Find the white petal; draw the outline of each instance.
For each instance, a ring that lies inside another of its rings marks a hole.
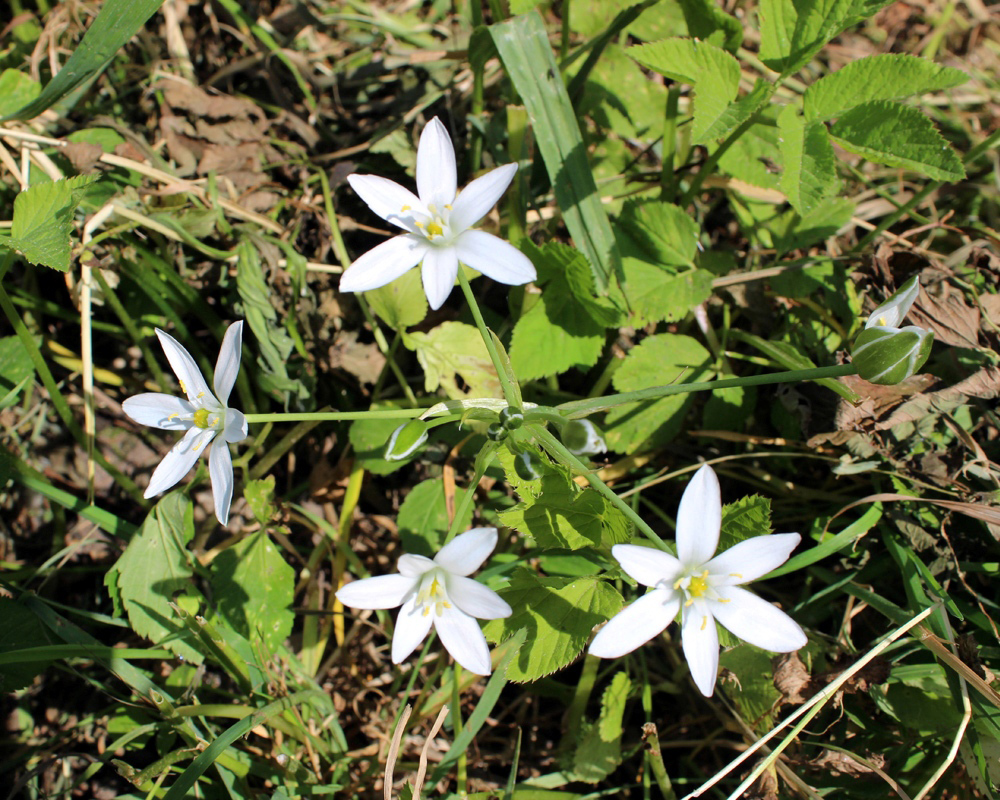
[[[415,224],[414,213],[424,217],[431,215],[417,196],[397,183],[382,177],[366,175],[351,175],[346,178],[353,189],[376,214],[387,221],[412,233],[417,233],[418,229]]]
[[[711,575],[724,577],[721,581],[713,581],[713,585],[720,586],[733,585],[751,582],[772,571],[785,562],[802,538],[796,533],[764,535],[742,541],[712,559],[704,565]]]
[[[430,247],[424,238],[408,234],[404,234],[385,241],[355,260],[341,276],[339,288],[343,292],[355,292],[371,290],[387,284],[399,277],[420,262]]]
[[[898,326],[917,298],[919,293],[919,282],[916,276],[908,281],[895,293],[872,313],[866,324],[866,328],[879,327],[893,328]]]
[[[671,587],[683,568],[679,560],[670,554],[652,548],[635,545],[620,544],[612,546],[612,555],[621,565],[625,572],[639,583],[646,586],[655,586],[662,581],[667,587]]]
[[[804,646],[808,640],[801,627],[790,617],[778,608],[748,591],[738,587],[724,587],[718,591],[728,602],[712,601],[712,610],[721,624],[741,639],[755,646],[774,652],[791,652]]]
[[[434,559],[435,563],[454,575],[467,576],[479,568],[490,555],[496,546],[498,539],[497,529],[492,527],[473,528],[457,536],[442,548]]]
[[[469,183],[458,195],[454,202],[448,222],[452,232],[460,232],[473,226],[494,207],[510,184],[518,168],[516,164],[508,164],[492,170]]]
[[[633,651],[664,631],[675,618],[680,607],[680,597],[674,593],[663,589],[655,589],[640,598],[614,616],[597,634],[591,644],[588,653],[603,658],[616,658]]]
[[[230,443],[236,443],[244,440],[248,434],[248,425],[243,413],[233,408],[227,408],[225,414],[225,420],[223,434],[226,441]]]
[[[408,595],[416,589],[416,580],[396,573],[353,581],[336,591],[336,597],[345,606],[363,609],[386,609],[398,607],[404,603]]]
[[[435,206],[440,214],[444,206],[455,203],[457,184],[455,151],[449,135],[441,121],[435,117],[425,127],[421,135],[417,150],[416,179],[419,197],[425,206]]]
[[[412,554],[404,554],[399,558],[397,568],[400,573],[411,578],[416,578],[421,576],[429,570],[435,567],[435,562],[424,556]]]
[[[170,365],[188,399],[197,406],[201,406],[212,403],[212,393],[199,368],[191,355],[174,337],[162,330],[155,329],[159,340]]]
[[[185,430],[193,425],[192,416],[196,408],[185,399],[162,393],[144,393],[126,399],[122,404],[123,411],[133,420],[140,424],[168,430]]]
[[[718,635],[713,617],[703,603],[697,602],[685,608],[682,618],[682,647],[693,679],[698,688],[705,697],[711,697],[713,693],[718,671],[719,651]]]
[[[449,600],[460,610],[470,616],[482,619],[495,619],[509,617],[512,613],[511,607],[496,592],[472,579],[448,573],[446,589]]]
[[[476,620],[456,608],[443,609],[442,614],[434,618],[434,624],[443,645],[456,661],[468,671],[481,675],[489,675],[492,668],[487,642]]]
[[[716,475],[710,466],[705,464],[695,474],[685,489],[680,502],[677,518],[676,538],[678,557],[685,566],[701,565],[712,557],[717,547],[721,523],[721,500],[719,483]]]
[[[240,365],[243,321],[238,321],[228,327],[221,345],[215,369],[213,383],[216,397],[222,406],[226,406],[238,374]]]
[[[507,242],[486,232],[475,230],[467,230],[458,236],[454,243],[459,261],[500,283],[511,285],[521,285],[537,279],[536,270],[529,258]]]
[[[234,488],[234,474],[229,447],[224,437],[219,437],[212,443],[209,455],[209,470],[213,495],[216,516],[221,525],[227,525]]]
[[[423,287],[431,309],[436,310],[440,308],[450,293],[456,281],[458,268],[458,260],[455,247],[437,247],[429,246],[424,256],[422,266],[422,277]]]
[[[393,663],[399,663],[406,659],[427,635],[434,621],[434,615],[415,608],[415,596],[405,601],[398,615],[392,641],[391,656]]]
[[[216,434],[216,430],[191,427],[166,455],[154,471],[144,495],[147,498],[154,496],[170,488],[183,478],[194,464],[203,450],[207,447]]]

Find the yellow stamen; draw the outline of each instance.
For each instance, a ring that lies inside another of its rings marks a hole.
[[[706,629],[707,625],[707,616],[703,616],[702,624],[701,627],[702,632]]]
[[[709,587],[707,580],[708,572],[706,569],[700,576],[692,576],[687,589],[692,597],[700,597],[705,594]]]
[[[881,316],[879,319],[879,325],[884,327],[888,325],[886,316]]]
[[[406,212],[412,209],[410,205],[405,205],[401,207],[401,212]]]
[[[196,427],[203,429],[206,429],[212,427],[209,419],[210,413],[208,409],[202,408],[195,411],[193,417],[193,421]]]
[[[427,233],[429,237],[438,236],[443,234],[443,228],[438,222],[432,222],[427,225]]]
[[[183,380],[179,380],[179,384],[182,392],[187,393],[187,390],[185,384]]]
[[[450,204],[445,204],[444,208],[449,211],[453,209],[453,206]]]

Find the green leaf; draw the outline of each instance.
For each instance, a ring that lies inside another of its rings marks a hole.
[[[363,294],[369,303],[373,311],[394,330],[401,331],[410,326],[418,324],[425,318],[428,309],[426,297],[422,289],[420,270],[413,269],[386,285]]]
[[[829,197],[820,201],[807,213],[801,216],[790,214],[770,225],[776,234],[774,246],[779,255],[791,250],[811,246],[833,235],[850,223],[857,206],[852,199],[845,197]],[[782,232],[780,221],[789,223]]]
[[[544,162],[560,209],[570,235],[589,261],[598,293],[605,294],[611,281],[620,274],[621,265],[611,228],[589,165],[578,122],[553,55],[546,28],[539,14],[534,11],[489,27],[507,73],[526,108],[534,130],[535,140]]]
[[[295,579],[295,574],[264,530],[260,530],[220,553],[212,562],[212,584],[215,601],[220,615],[239,633],[251,641],[263,640],[266,650],[273,652],[279,649],[291,631],[294,617],[292,607]]]
[[[663,41],[630,47],[627,53],[641,64],[676,81],[693,85],[695,92],[693,123],[691,134],[694,142],[706,141],[706,134],[715,129],[721,117],[725,114],[738,93],[740,74],[739,62],[729,53],[721,48],[696,39],[670,38]]]
[[[541,466],[541,477],[532,479],[520,477],[516,465],[516,455],[507,447],[502,447],[496,451],[496,458],[504,471],[506,482],[520,498],[527,500],[538,497],[542,490],[542,479],[549,475],[561,475],[565,480],[569,481],[569,473],[562,467],[553,463],[536,447],[526,442],[519,442],[517,446],[519,450],[529,452],[536,467]]]
[[[14,211],[10,238],[0,239],[0,243],[16,251],[32,264],[47,266],[65,272],[70,268],[71,243],[70,236],[73,226],[73,215],[79,203],[79,194],[83,188],[97,180],[99,176],[84,175],[32,186],[17,195],[14,202]]]
[[[873,161],[891,166],[911,169],[934,179],[945,181],[957,181],[965,177],[965,170],[959,157],[929,119],[918,109],[888,101],[873,101],[858,105],[842,115],[833,125],[830,132],[832,138],[846,150],[861,155]]]
[[[807,120],[823,120],[832,118],[862,103],[880,100],[893,100],[950,88],[966,83],[970,77],[962,70],[942,66],[924,58],[903,54],[879,54],[849,62],[837,71],[821,78],[808,87],[803,97],[803,110]]]
[[[255,518],[260,524],[265,525],[273,519],[277,512],[274,495],[275,491],[275,475],[269,475],[263,479],[249,481],[244,488],[244,496]]]
[[[722,509],[722,519],[718,553],[744,540],[771,533],[770,499],[757,495],[748,495],[733,503],[725,504]]]
[[[14,112],[5,111],[0,123],[13,119],[29,120],[37,116],[102,72],[125,45],[161,5],[163,0],[106,0],[78,46],[74,49],[73,54],[37,98]]]
[[[894,331],[874,327],[862,331],[855,343],[852,353],[852,362],[858,369],[859,376],[872,383],[884,385],[894,385],[911,376],[924,364],[929,356],[934,333],[919,328]]]
[[[763,79],[758,79],[751,91],[742,97],[730,103],[726,107],[693,142],[693,144],[705,144],[722,139],[733,131],[761,109],[771,97],[774,91],[774,85]]]
[[[46,627],[31,610],[11,598],[0,596],[0,613],[4,622],[0,629],[0,653],[4,653],[52,643],[53,640]],[[46,669],[53,659],[48,659],[35,662],[23,662],[0,665],[0,692],[7,693],[14,692],[31,685],[34,677]]]
[[[34,375],[34,366],[30,356],[17,335],[0,338],[0,408],[4,408],[12,404],[21,390]]]
[[[421,482],[412,488],[399,508],[397,523],[402,549],[408,553],[432,557],[440,550],[449,529],[449,520],[443,481],[437,479],[429,479]],[[472,505],[470,504],[459,524],[459,530],[464,531],[470,526],[472,519]],[[455,489],[455,507],[460,507],[466,490]]]
[[[771,69],[780,72],[792,51],[791,40],[794,33],[797,15],[793,0],[760,0],[758,11],[760,30],[760,60]]]
[[[776,123],[776,119],[779,108],[773,105],[763,109],[756,120],[725,152],[719,160],[720,171],[758,187],[778,189],[779,176],[776,166],[781,160],[779,134]]]
[[[403,333],[403,344],[415,352],[425,374],[425,390],[432,393],[442,387],[449,398],[458,399],[469,397],[498,397],[501,393],[500,383],[485,345],[477,328],[457,321],[447,321],[427,332]],[[468,388],[463,390],[458,383],[459,376]]]
[[[543,578],[526,569],[518,569],[512,576],[510,586],[498,592],[511,606],[514,612],[510,618],[489,621],[484,627],[484,632],[490,641],[499,642],[505,640],[522,628],[528,629],[528,640],[508,669],[507,678],[515,682],[534,681],[564,667],[578,657],[591,637],[594,626],[607,620],[622,608],[622,598],[610,584],[595,577],[570,578]]]
[[[27,74],[17,70],[8,68],[0,72],[0,116],[9,115],[37,98],[41,90],[41,86]]]
[[[202,657],[186,627],[175,619],[171,603],[175,594],[185,594],[204,602],[192,584],[191,557],[186,547],[194,535],[193,510],[190,500],[178,490],[165,496],[152,510],[139,530],[132,538],[116,565],[118,595],[134,631],[154,643],[167,647],[190,662],[201,663]]]
[[[640,258],[655,265],[680,267],[693,265],[699,239],[700,229],[696,220],[684,210],[675,205],[658,201],[628,201],[617,220],[620,243],[624,254],[631,258]]]
[[[508,511],[500,512],[499,517],[503,524],[533,538],[540,548],[562,548],[574,550],[587,547],[609,547],[614,544],[627,542],[631,534],[630,528],[622,513],[607,502],[604,497],[592,490],[582,490],[558,474],[542,478],[541,492],[535,500],[522,502]]]
[[[791,204],[800,215],[805,215],[814,209],[822,200],[835,194],[838,186],[835,157],[826,127],[822,122],[815,121],[807,123],[793,105],[787,105],[777,119],[783,165],[780,186]]]
[[[712,360],[711,355],[700,343],[688,336],[667,333],[650,336],[630,352],[622,365],[614,374],[613,381],[615,389],[620,392],[634,391],[660,385],[701,381],[709,377]],[[609,449],[630,454],[643,450],[651,450],[666,444],[680,432],[686,412],[693,400],[692,394],[684,394],[636,403],[629,403],[610,410],[605,419],[605,436]]]
[[[574,780],[590,783],[597,783],[612,773],[622,761],[622,751],[623,719],[626,703],[632,684],[625,671],[618,671],[602,696],[600,716],[596,722],[586,722],[577,739],[569,772]]]
[[[394,431],[400,426],[400,421],[392,419],[359,419],[351,423],[348,433],[349,440],[355,452],[358,464],[374,474],[383,475],[391,473],[401,468],[420,451],[415,450],[409,459],[388,461],[384,458],[386,445]],[[373,405],[371,410],[394,408],[400,407],[392,404],[383,404],[377,406]]]
[[[734,647],[723,651],[720,655],[720,665],[735,676],[735,681],[723,681],[719,684],[726,694],[739,708],[742,718],[752,724],[756,731],[765,732],[773,726],[782,694],[774,687],[773,655],[750,645],[741,643]]]
[[[743,39],[743,25],[739,20],[724,11],[709,0],[677,0],[682,10],[687,27],[687,35],[722,47],[729,52],[736,53]],[[657,7],[656,12],[663,13]]]

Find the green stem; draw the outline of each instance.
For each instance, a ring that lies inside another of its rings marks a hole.
[[[501,444],[497,442],[488,442],[476,458],[474,475],[465,492],[457,509],[442,547],[453,539],[458,532],[461,521],[472,502],[475,494],[475,490],[489,465],[493,454]]]
[[[455,662],[452,673],[452,704],[451,709],[453,734],[457,738],[461,732],[463,725],[461,711],[461,677],[462,667]],[[456,775],[457,793],[459,797],[465,797],[467,793],[467,751],[463,750],[459,757],[456,767]]]
[[[246,414],[245,418],[248,423],[320,421],[350,421],[362,419],[411,419],[417,417],[428,409],[420,407],[407,409],[387,409],[364,411],[334,412],[286,412]]]
[[[510,406],[518,407],[517,395],[507,376],[506,370],[497,350],[491,334],[486,325],[463,268],[460,266],[458,273],[458,279],[491,359],[500,381],[504,396]]]
[[[631,392],[573,401],[561,404],[556,408],[562,413],[572,418],[581,417],[628,403],[694,392],[739,387],[818,380],[856,374],[857,370],[853,363],[837,366],[796,370],[715,381],[662,386]]]
[[[631,505],[621,498],[612,490],[585,464],[578,459],[557,439],[546,429],[539,427],[533,426],[533,432],[537,438],[550,453],[563,463],[582,474],[586,478],[593,488],[603,495],[616,507],[623,512],[648,539],[661,550],[673,554],[671,549],[634,510]]]
[[[665,113],[662,143],[661,172],[661,199],[665,202],[672,202],[676,192],[676,181],[674,173],[677,152],[677,123],[680,89],[675,85],[668,90]]]

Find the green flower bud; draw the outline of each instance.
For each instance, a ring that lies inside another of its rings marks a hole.
[[[498,442],[502,441],[507,437],[508,432],[501,423],[494,422],[487,427],[487,436],[491,441]]]
[[[564,425],[561,432],[561,438],[568,450],[575,455],[594,455],[606,452],[607,448],[604,438],[598,428],[591,421],[584,419],[571,420]]]
[[[852,354],[853,364],[857,367],[860,377],[872,383],[886,385],[896,384],[915,373],[927,360],[933,340],[933,333],[915,326],[909,326],[902,329],[892,329],[884,327],[871,327],[862,331],[855,342]]]
[[[523,450],[515,453],[514,466],[516,474],[523,480],[536,480],[543,477],[540,461],[537,455],[527,450]]]
[[[426,423],[419,419],[413,419],[397,428],[390,437],[386,445],[383,458],[387,461],[402,461],[412,456],[428,439],[428,428]]]
[[[500,411],[499,416],[500,423],[506,430],[511,431],[518,429],[522,426],[524,419],[524,415],[521,409],[513,407],[508,407]]]

